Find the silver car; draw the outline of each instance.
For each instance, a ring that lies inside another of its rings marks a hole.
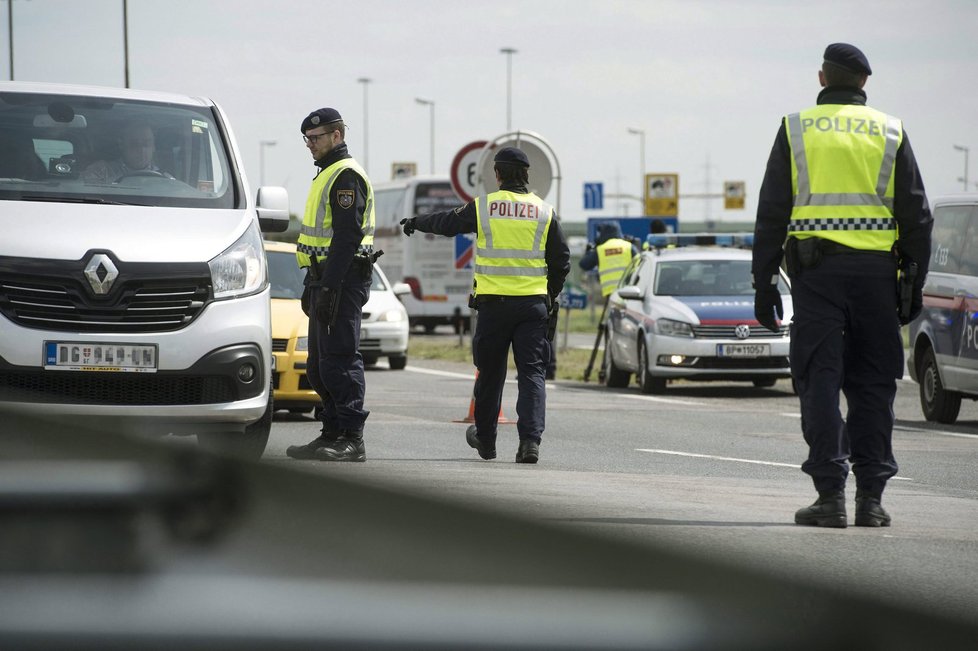
[[[670,379],[748,381],[759,387],[772,387],[779,378],[790,378],[788,323],[791,319],[792,307],[787,278],[782,272],[779,284],[784,310],[782,332],[775,334],[759,325],[754,316],[750,250],[705,245],[648,250],[633,259],[616,289],[609,297],[606,321],[607,337],[602,371],[608,387],[628,387],[633,373],[644,393],[662,393]]]

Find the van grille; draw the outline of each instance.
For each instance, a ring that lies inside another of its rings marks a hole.
[[[23,373],[0,370],[0,400],[33,403],[130,405],[191,405],[227,403],[238,399],[232,379],[228,377],[122,373],[112,374],[108,373],[98,374],[71,372],[59,372]]]
[[[137,333],[171,331],[183,328],[196,318],[211,299],[211,281],[207,264],[128,264],[116,262],[119,275],[106,296],[96,295],[85,277],[83,263],[76,261],[27,261],[21,258],[16,265],[10,257],[0,261],[0,313],[21,326],[34,329],[80,332]]]

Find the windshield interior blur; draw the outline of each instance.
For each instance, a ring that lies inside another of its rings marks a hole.
[[[754,291],[751,280],[751,260],[687,260],[662,262],[657,265],[654,289],[655,295],[680,296],[708,296],[731,295],[754,296]],[[788,293],[788,289],[782,279],[779,283],[780,293]]]
[[[6,92],[0,94],[0,198],[39,201],[58,201],[211,208],[232,208],[236,206],[236,189],[219,125],[213,112],[209,108],[103,98]]]

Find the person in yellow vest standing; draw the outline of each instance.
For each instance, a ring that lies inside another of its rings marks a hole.
[[[580,268],[587,271],[597,268],[602,297],[607,301],[608,296],[613,292],[631,260],[634,256],[639,254],[638,247],[628,240],[624,239],[619,224],[613,220],[599,224],[594,248],[588,250],[579,262]]]
[[[307,272],[302,307],[309,317],[307,379],[324,403],[319,415],[323,426],[320,435],[308,444],[288,447],[287,456],[298,459],[363,462],[366,458],[363,437],[364,423],[369,413],[364,407],[365,388],[363,359],[358,351],[362,310],[369,297],[372,274],[375,219],[373,190],[365,171],[351,156],[345,141],[345,124],[336,109],[322,108],[309,114],[301,123],[303,139],[318,169],[308,197],[297,245],[297,264]]]
[[[477,233],[472,304],[478,313],[473,341],[473,358],[478,371],[474,391],[474,424],[466,430],[466,441],[485,460],[496,458],[497,426],[511,345],[517,369],[518,393],[517,405],[519,444],[515,459],[517,463],[537,464],[540,444],[545,427],[546,388],[545,375],[550,355],[548,336],[549,315],[570,269],[569,249],[553,207],[528,190],[529,161],[524,152],[514,147],[503,147],[494,155],[494,168],[499,190],[476,199],[457,209],[402,220],[403,232],[409,236],[416,231],[451,236],[464,233]]]
[[[865,82],[872,71],[864,53],[851,44],[833,43],[826,48],[818,76],[822,88],[815,106],[784,117],[768,162],[758,204],[752,267],[755,292],[755,317],[762,326],[778,333],[784,308],[776,285],[783,256],[792,281],[791,370],[800,401],[802,433],[810,451],[801,469],[812,478],[818,497],[814,504],[796,511],[796,524],[843,528],[847,526],[845,486],[851,463],[856,485],[855,526],[890,526],[891,518],[880,502],[887,482],[898,470],[891,444],[897,378],[903,375],[903,347],[900,329],[922,310],[922,289],[930,258],[932,218],[915,158],[901,120],[866,106]],[[839,390],[845,393],[849,409],[844,419],[839,411]]]

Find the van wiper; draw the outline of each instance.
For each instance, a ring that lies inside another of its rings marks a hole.
[[[27,201],[54,202],[61,202],[91,204],[125,206],[146,206],[149,204],[145,204],[130,202],[121,202],[93,196],[62,196],[40,195],[22,195],[21,199]]]

